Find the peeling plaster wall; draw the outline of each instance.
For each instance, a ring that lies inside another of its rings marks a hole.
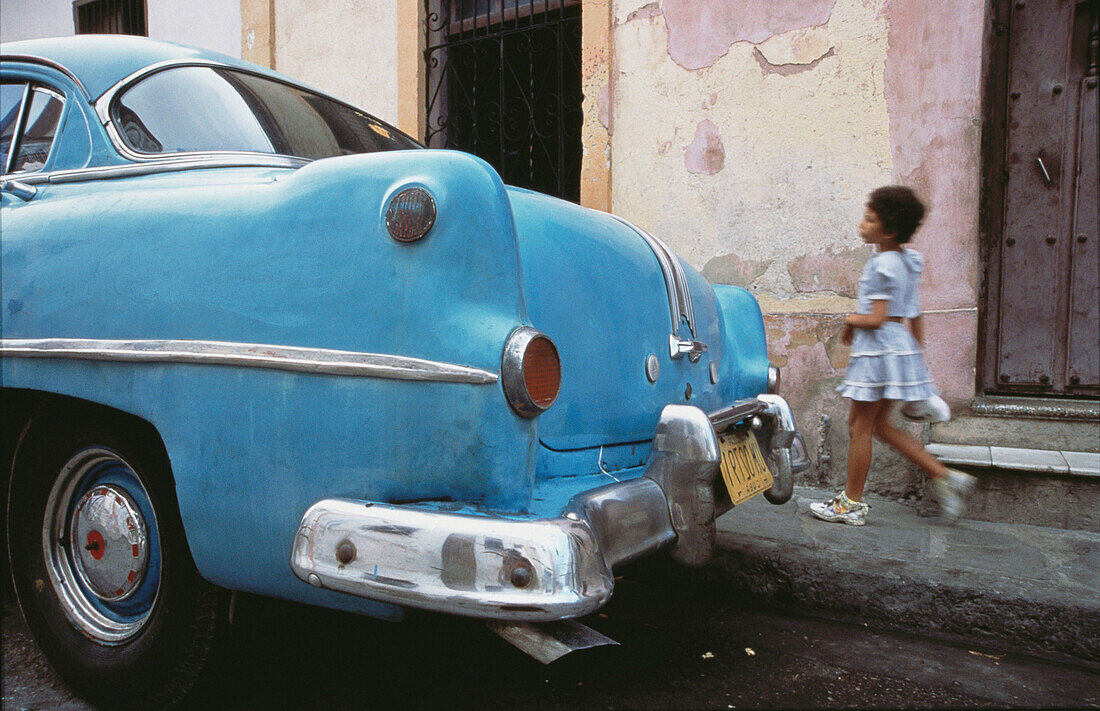
[[[398,49],[397,3],[378,0],[334,0],[318,3],[301,0],[275,0],[275,69],[367,111],[384,120],[396,125],[398,121]]]
[[[921,293],[925,310],[927,359],[944,397],[958,409],[974,395],[979,274],[977,226],[980,170],[980,81],[984,3],[974,0],[931,7],[921,0],[613,0],[610,86],[612,203],[615,211],[657,234],[713,282],[743,285],[755,293],[765,311],[773,360],[784,368],[784,388],[814,451],[823,452],[832,465],[817,475],[830,483],[841,482],[845,470],[847,402],[833,394],[846,366],[847,350],[838,340],[841,318],[853,309],[858,272],[871,254],[856,232],[867,192],[880,185],[899,182],[913,186],[930,207],[927,221],[912,244],[929,258]],[[900,459],[878,446],[871,485],[884,493],[905,494],[916,490],[919,481]]]

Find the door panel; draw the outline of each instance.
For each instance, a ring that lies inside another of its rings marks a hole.
[[[1100,312],[1098,210],[1098,136],[1100,40],[1100,0],[996,0],[990,53],[988,132],[984,227],[988,235],[988,284],[982,378],[985,392],[1025,395],[1100,396]]]
[[[1100,124],[1097,119],[1100,108],[1098,77],[1094,74],[1083,79],[1080,84],[1080,108],[1078,163],[1081,167],[1076,178],[1076,190],[1074,210],[1074,229],[1072,233],[1072,268],[1070,290],[1070,306],[1067,357],[1067,381],[1070,386],[1100,386],[1100,359],[1098,346],[1100,323],[1100,288],[1097,283],[1100,270],[1100,246],[1098,242],[1098,231],[1100,195],[1098,191],[1098,166],[1097,157],[1100,152]]]
[[[1062,200],[1062,170],[1067,106],[1065,89],[1069,30],[1072,25],[1074,6],[1061,0],[1031,0],[1025,4],[1017,2],[1012,8],[1008,90],[1006,164],[1008,174],[1002,256],[1001,325],[998,369],[1002,380],[1015,384],[1049,385],[1054,371],[1058,300],[1058,238],[1063,229]]]

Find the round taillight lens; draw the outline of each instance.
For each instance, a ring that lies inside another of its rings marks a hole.
[[[502,384],[509,403],[518,414],[525,417],[534,417],[549,408],[557,398],[561,384],[561,365],[556,347],[549,338],[531,327],[520,327],[511,334],[506,342],[502,360]]]
[[[395,240],[405,243],[416,241],[426,235],[431,229],[436,218],[436,207],[434,199],[428,191],[422,188],[413,187],[402,190],[392,198],[386,211],[385,220],[388,232]]]
[[[560,363],[556,347],[547,337],[537,337],[530,342],[524,354],[523,361],[524,384],[531,399],[538,407],[547,408],[554,402],[560,389],[561,379]]]

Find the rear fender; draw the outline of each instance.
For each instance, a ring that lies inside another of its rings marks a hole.
[[[48,186],[31,202],[3,214],[4,339],[188,340],[291,346],[398,355],[499,372],[502,348],[510,331],[527,320],[515,233],[505,189],[490,166],[458,152],[412,151],[343,157],[314,162],[296,171],[239,168],[176,173]],[[523,511],[531,504],[538,421],[518,418],[508,406],[498,381],[479,384],[326,375],[240,366],[4,357],[0,363],[4,385],[69,395],[132,413],[156,426],[171,460],[182,517],[195,562],[205,578],[227,587],[306,601],[317,597],[290,573],[285,556],[303,512],[316,501],[331,496],[380,501],[454,499],[504,511]],[[385,230],[385,210],[390,196],[410,186],[426,188],[436,199],[438,215],[433,229],[419,242],[399,244]]]
[[[724,355],[720,366],[722,377],[734,383],[734,391],[742,397],[750,397],[767,392],[767,380],[769,364],[765,331],[761,309],[752,294],[743,288],[725,285],[714,285],[714,290],[719,307],[719,318],[724,341]]]

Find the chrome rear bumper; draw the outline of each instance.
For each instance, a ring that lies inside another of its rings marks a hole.
[[[707,562],[714,549],[716,514],[714,487],[719,461],[716,429],[753,425],[777,482],[802,466],[789,443],[800,440],[786,403],[775,395],[740,402],[711,416],[692,406],[668,405],[661,414],[643,477],[593,489],[574,496],[558,517],[539,519],[340,499],[320,500],[306,512],[292,546],[290,566],[299,578],[315,586],[405,606],[477,617],[512,620],[547,621],[583,616],[601,607],[610,598],[614,584],[612,567],[671,545],[674,558],[693,566]],[[776,441],[787,442],[786,473],[774,468]]]

